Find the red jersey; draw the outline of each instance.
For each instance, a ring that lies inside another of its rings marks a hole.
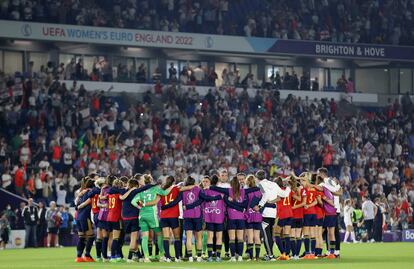
[[[117,222],[122,219],[121,218],[122,202],[119,197],[121,195],[117,194],[109,194],[108,197],[108,206],[109,212],[107,217],[107,221],[112,222]]]
[[[304,208],[303,207],[299,207],[301,208],[292,209],[293,214],[293,218],[296,219],[303,219],[304,212]],[[293,206],[295,206],[301,204],[302,202],[303,197],[302,196],[302,190],[300,190],[297,194],[299,196],[300,200],[297,200],[292,197],[293,202]]]
[[[293,217],[292,206],[292,193],[290,193],[288,197],[283,198],[279,201],[277,203],[277,217],[280,219],[292,218]]]
[[[306,205],[308,205],[308,206],[313,203],[316,199],[316,191],[313,189],[308,188],[304,188],[302,191],[302,198],[303,196],[306,200]],[[304,215],[309,215],[316,214],[316,211],[315,206],[313,206],[306,209],[305,207],[304,210]]]
[[[317,219],[323,219],[325,214],[324,213],[323,205],[321,205],[318,203],[315,207]],[[322,200],[323,194],[324,196],[323,192],[319,191],[316,191],[316,196],[321,198]]]
[[[168,204],[175,200],[178,196],[180,192],[178,187],[176,186],[174,186],[168,195],[164,196],[162,196],[160,202],[161,202],[161,206],[167,205]],[[178,218],[180,213],[179,212],[179,206],[178,204],[170,208],[163,210],[161,210],[160,214],[160,218]]]
[[[98,214],[100,209],[97,205],[97,203],[99,199],[99,194],[96,194],[96,195],[92,197],[91,206],[92,206],[92,210],[93,214]]]

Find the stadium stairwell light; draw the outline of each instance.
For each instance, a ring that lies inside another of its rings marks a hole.
[[[14,40],[11,42],[15,45],[25,46],[29,46],[33,44],[33,42],[32,41],[22,40]]]
[[[138,47],[126,47],[126,50],[130,52],[143,52],[143,49]]]

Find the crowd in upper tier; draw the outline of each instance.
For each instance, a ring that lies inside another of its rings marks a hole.
[[[154,30],[177,32],[188,32],[212,34],[266,37],[272,37],[285,39],[308,40],[355,43],[372,43],[402,45],[414,45],[414,30],[413,17],[414,5],[413,1],[403,0],[250,0],[211,0],[205,1],[193,0],[63,0],[0,0],[0,19],[109,27]]]

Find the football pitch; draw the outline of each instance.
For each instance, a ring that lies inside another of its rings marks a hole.
[[[397,269],[414,268],[414,243],[377,243],[372,244],[342,244],[341,258],[333,260],[322,259],[309,261],[310,260],[265,262],[232,262],[227,261],[210,263],[205,262],[199,263],[191,263],[187,262],[177,263],[162,263],[158,262],[148,263],[131,263],[133,264],[121,263],[114,264],[106,263],[75,263],[75,248],[27,249],[20,249],[0,251],[0,269],[20,269],[57,268],[61,269],[72,268],[86,269],[91,268],[134,268],[150,269],[154,268],[177,269],[205,269],[209,268],[220,269],[233,268],[244,269],[259,269],[281,267],[288,269],[293,268],[306,268],[353,269],[364,269],[368,268],[383,269]],[[127,253],[127,248],[124,248],[124,253]]]

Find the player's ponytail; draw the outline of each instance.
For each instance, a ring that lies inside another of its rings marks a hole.
[[[230,182],[230,184],[232,189],[233,197],[231,197],[235,200],[238,200],[240,197],[240,184],[238,179],[237,176],[234,176]]]
[[[108,176],[107,176],[106,180],[106,184],[110,186],[112,186],[114,181],[118,178],[114,175],[110,175]]]
[[[175,182],[175,178],[174,177],[170,175],[171,176],[167,176],[165,180],[165,183],[162,189],[166,190],[167,189],[172,186]]]
[[[256,179],[254,175],[253,174],[249,174],[248,176],[247,174],[246,180],[247,186],[250,188],[256,187]]]
[[[193,177],[189,176],[188,176],[185,182],[185,186],[187,186],[194,185],[195,183],[195,179]]]
[[[216,186],[219,180],[218,176],[216,175],[218,174],[214,174],[211,178],[210,180],[210,184],[213,186]]]
[[[145,185],[149,184],[153,182],[153,179],[151,175],[149,174],[144,174],[143,177],[144,177],[144,181]]]

